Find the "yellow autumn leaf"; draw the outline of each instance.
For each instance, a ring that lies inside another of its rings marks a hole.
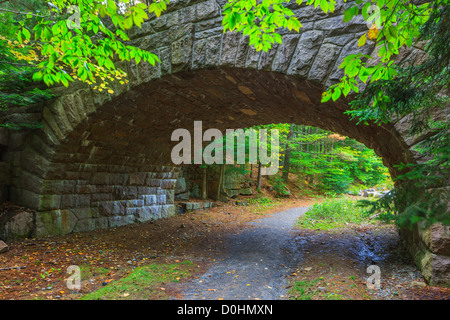
[[[364,34],[359,38],[358,43],[358,47],[359,47],[363,46],[366,42],[367,39],[366,34]]]
[[[377,28],[375,24],[373,24],[369,30],[368,34],[368,38],[371,40],[375,40],[377,38],[379,30]]]

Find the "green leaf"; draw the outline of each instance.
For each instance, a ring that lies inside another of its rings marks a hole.
[[[343,20],[345,22],[349,22],[354,16],[358,14],[359,10],[360,9],[356,6],[353,6],[344,11],[344,15]]]
[[[343,93],[345,97],[350,93],[351,89],[352,88],[348,85],[344,85],[343,90],[342,88],[342,93]]]
[[[330,100],[332,96],[332,94],[328,91],[324,93],[322,97],[321,102],[324,103]]]
[[[60,24],[54,24],[51,29],[53,34],[53,35],[57,35],[61,33],[61,29],[59,25]]]
[[[41,71],[37,71],[39,72],[34,73],[32,77],[32,78],[34,81],[38,81],[42,80],[43,76],[42,72]]]
[[[335,88],[335,89],[332,95],[332,100],[334,101],[338,100],[341,95],[341,89],[339,88]]]
[[[29,31],[25,28],[23,28],[22,31],[22,33],[26,40],[30,40],[31,35]]]
[[[370,74],[367,70],[366,68],[361,68],[361,71],[359,73],[359,77],[362,82],[366,83],[367,80]]]
[[[275,41],[280,44],[282,43],[282,38],[280,34],[276,33],[274,33],[273,36]]]
[[[131,15],[126,18],[125,17],[124,23],[124,27],[126,30],[130,29],[133,25],[133,18]]]
[[[320,6],[322,10],[326,13],[328,13],[329,9],[329,7],[328,0],[321,0]]]

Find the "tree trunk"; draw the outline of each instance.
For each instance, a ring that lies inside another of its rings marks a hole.
[[[206,200],[207,198],[207,166],[205,165],[202,169],[202,200]]]
[[[261,174],[262,166],[260,162],[259,161],[258,168],[257,184],[257,190],[260,191],[261,189]]]
[[[219,174],[219,178],[217,192],[217,201],[220,201],[220,196],[223,182],[224,170],[225,165],[223,163],[220,167]]]
[[[290,127],[287,137],[287,141],[285,151],[284,162],[283,169],[282,178],[286,183],[288,182],[290,167],[291,150],[292,151],[290,144],[293,140],[294,126],[295,125],[291,124]]]

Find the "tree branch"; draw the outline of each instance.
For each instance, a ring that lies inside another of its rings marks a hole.
[[[8,61],[0,61],[0,64],[6,64],[19,66],[30,67],[36,67],[36,65],[27,64],[19,63],[12,62]]]
[[[0,11],[3,11],[17,14],[30,15],[37,17],[39,17],[44,18],[45,16],[35,14],[31,13],[22,12],[16,11],[0,8]]]

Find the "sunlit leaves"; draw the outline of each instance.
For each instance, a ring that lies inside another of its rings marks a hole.
[[[366,34],[364,34],[359,38],[358,43],[358,47],[359,47],[363,46],[366,42],[367,41],[367,37]]]
[[[431,10],[431,3],[424,2],[413,3],[407,0],[356,0],[354,5],[350,6],[343,13],[343,21],[348,22],[359,15],[367,22],[368,28],[367,32],[359,36],[357,46],[362,47],[374,42],[378,48],[378,56],[381,62],[374,66],[369,67],[368,61],[378,57],[351,55],[350,59],[344,59],[344,63],[340,66],[345,72],[340,83],[330,87],[327,93],[323,94],[323,102],[338,99],[342,94],[346,96],[352,92],[358,93],[360,84],[381,80],[391,79],[397,75],[396,66],[392,62],[392,58],[399,53],[399,49],[403,46],[411,47],[415,39],[420,33],[420,29],[429,18]],[[281,43],[282,39],[278,32],[280,28],[298,32],[302,25],[294,13],[287,5],[292,1],[288,0],[228,0],[223,13],[224,17],[223,21],[224,31],[237,31],[249,36],[249,43],[257,50],[269,51],[275,43]],[[334,12],[336,0],[306,0],[306,5],[321,9],[325,13]],[[387,99],[381,94],[379,99],[376,103],[385,103]],[[448,0],[437,0],[438,4],[448,5]],[[301,4],[303,0],[297,0],[296,4]]]
[[[149,6],[143,3],[134,4],[127,0],[123,0],[119,2],[112,0],[101,1],[91,0],[79,0],[69,3],[65,0],[52,0],[50,9],[55,13],[53,15],[38,18],[33,27],[29,27],[26,20],[24,20],[16,35],[17,41],[22,44],[29,41],[29,45],[36,43],[40,43],[40,62],[36,65],[40,70],[33,75],[33,80],[42,80],[48,85],[62,84],[67,87],[71,81],[77,80],[90,84],[93,88],[105,90],[111,93],[112,89],[108,86],[116,80],[125,83],[123,71],[117,72],[114,61],[118,59],[129,61],[133,59],[138,63],[144,61],[154,65],[159,60],[156,55],[136,47],[124,44],[129,38],[126,31],[134,26],[140,27],[145,20],[149,18],[148,14],[153,13],[158,17],[167,7],[168,0],[154,2]],[[114,25],[113,29],[105,22],[107,17]],[[74,19],[71,24],[66,23],[75,15]],[[76,10],[68,6],[75,5]],[[31,15],[25,19],[31,20]],[[68,19],[68,14],[73,14]]]
[[[351,91],[358,93],[358,86],[356,82],[350,79],[358,80],[363,83],[367,83],[376,81],[393,79],[397,74],[396,65],[392,62],[392,57],[399,53],[399,49],[403,46],[411,46],[414,40],[420,33],[420,29],[429,17],[430,11],[428,3],[416,5],[404,0],[393,0],[361,1],[356,2],[362,6],[361,14],[370,27],[367,33],[362,34],[358,41],[358,47],[365,46],[368,40],[375,41],[378,48],[378,54],[381,62],[374,66],[369,67],[369,61],[377,57],[365,56],[357,56],[351,55],[341,64],[340,68],[344,69],[345,74],[340,83],[330,87],[329,94],[323,94],[323,102],[327,101],[332,97],[336,97],[339,89],[347,94]],[[389,103],[389,99],[381,90],[372,103],[374,107]],[[344,22],[349,21],[360,12],[356,5],[347,9],[344,13]],[[440,2],[447,4],[446,0]]]
[[[148,9],[150,13],[154,13],[158,18],[164,10],[165,11],[169,2],[169,0],[159,0],[161,1],[156,1],[151,4]]]
[[[359,11],[359,10],[358,6],[353,6],[344,11],[344,15],[343,20],[344,22],[348,22],[353,19],[354,16],[358,15]]]
[[[225,32],[235,30],[249,36],[249,44],[254,47],[257,51],[263,51],[267,52],[276,43],[282,43],[281,36],[277,33],[277,29],[281,28],[285,28],[289,30],[298,32],[302,26],[300,22],[291,10],[283,5],[287,0],[264,0],[260,3],[255,0],[231,0],[224,6],[223,19],[222,24]]]

